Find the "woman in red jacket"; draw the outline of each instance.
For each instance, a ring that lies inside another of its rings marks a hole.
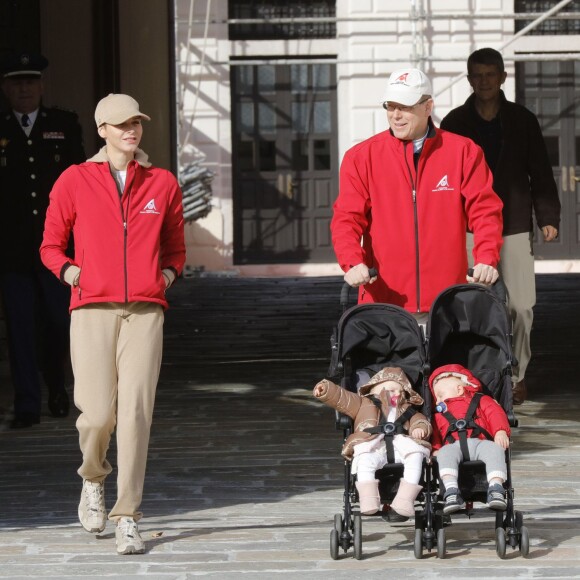
[[[185,254],[181,192],[174,176],[168,171],[152,167],[145,153],[138,148],[143,133],[142,120],[150,117],[140,112],[138,103],[128,95],[110,94],[98,103],[94,114],[99,134],[106,144],[93,159],[64,171],[51,191],[41,252],[42,262],[60,279],[71,286],[71,354],[74,377],[74,400],[81,413],[77,421],[83,461],[78,473],[84,479],[78,514],[82,526],[92,534],[105,530],[107,516],[104,498],[104,480],[113,469],[106,457],[112,432],[116,427],[117,447],[117,500],[108,517],[116,523],[117,552],[121,554],[143,553],[145,548],[137,527],[140,511],[154,401],[162,354],[164,310],[168,305],[164,293],[183,269]],[[69,238],[74,231],[75,257],[71,260],[65,253]]]
[[[432,446],[437,459],[440,475],[446,490],[444,496],[444,513],[449,514],[464,508],[465,504],[459,490],[458,481],[459,464],[464,460],[464,448],[468,453],[470,460],[480,460],[485,463],[488,482],[487,505],[493,510],[504,511],[507,507],[503,485],[507,477],[507,468],[505,458],[505,451],[509,446],[510,427],[505,411],[491,396],[481,394],[481,384],[468,370],[459,365],[450,364],[436,369],[430,376],[429,383],[436,402],[436,410],[432,440]],[[467,421],[464,431],[465,437],[462,447],[460,423],[462,419]]]

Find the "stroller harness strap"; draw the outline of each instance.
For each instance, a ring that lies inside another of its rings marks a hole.
[[[466,414],[464,418],[460,419],[455,418],[449,411],[444,411],[442,414],[447,420],[449,424],[445,438],[445,441],[450,444],[456,442],[453,433],[458,434],[463,461],[469,461],[470,459],[467,442],[468,436],[468,429],[472,430],[469,438],[478,438],[482,433],[486,439],[493,441],[493,438],[488,431],[476,423],[474,419],[475,413],[479,405],[482,395],[481,393],[475,393],[471,401]]]
[[[364,432],[375,434],[384,434],[384,441],[386,446],[387,460],[389,464],[395,463],[395,453],[393,445],[393,439],[396,434],[405,434],[404,423],[408,421],[411,417],[417,413],[417,410],[410,406],[393,422],[388,422],[382,410],[382,406],[379,400],[375,397],[371,395],[370,399],[380,412],[381,418],[378,426],[364,429]]]

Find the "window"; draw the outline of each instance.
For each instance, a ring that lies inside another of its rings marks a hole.
[[[530,35],[576,35],[580,34],[580,19],[561,19],[549,18],[527,33]],[[556,0],[515,0],[515,13],[545,13],[559,2]],[[574,0],[554,15],[573,12],[580,12],[580,0]],[[534,20],[516,20],[516,32],[521,30]]]
[[[336,23],[325,21],[319,22],[271,23],[273,19],[290,18],[300,18],[335,17],[336,13],[336,0],[229,0],[228,11],[228,19],[263,19],[263,22],[244,24],[229,24],[229,40],[259,40],[294,39],[336,38]]]

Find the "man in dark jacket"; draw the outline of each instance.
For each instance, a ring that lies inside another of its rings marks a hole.
[[[468,59],[468,80],[474,92],[463,105],[451,111],[441,122],[441,128],[468,137],[481,146],[494,177],[493,188],[503,201],[503,242],[498,270],[507,288],[514,335],[514,353],[519,363],[513,370],[513,399],[515,404],[522,404],[526,398],[525,373],[531,357],[530,338],[536,294],[532,243],[533,235],[532,212],[547,243],[557,238],[560,219],[560,204],[557,188],[538,120],[527,108],[507,100],[501,88],[507,76],[501,54],[494,49],[485,48],[473,52]]]
[[[41,394],[40,371],[48,389],[48,407],[54,417],[65,417],[69,411],[69,399],[65,388],[70,320],[68,313],[69,289],[57,280],[41,263],[39,253],[50,190],[62,171],[71,165],[85,160],[81,131],[76,114],[54,108],[46,108],[41,103],[43,88],[41,75],[48,62],[42,55],[30,53],[9,54],[0,64],[2,88],[11,109],[0,114],[0,197],[3,201],[0,216],[0,286],[6,320],[12,380],[15,393],[13,428],[29,427],[39,422],[41,413]]]

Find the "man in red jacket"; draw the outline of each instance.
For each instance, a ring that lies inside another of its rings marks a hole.
[[[83,461],[78,473],[84,480],[78,512],[81,525],[91,533],[103,532],[107,518],[104,499],[104,480],[113,469],[106,457],[112,432],[116,426],[117,446],[117,500],[108,517],[116,523],[117,552],[121,554],[144,553],[145,547],[137,528],[140,511],[154,401],[162,354],[164,310],[167,306],[165,292],[183,269],[185,254],[181,192],[175,178],[170,172],[151,166],[145,153],[138,148],[143,132],[142,119],[149,120],[148,116],[140,112],[138,103],[128,95],[110,94],[98,103],[94,114],[99,133],[106,145],[86,163],[72,166],[61,175],[51,191],[41,252],[42,261],[62,282],[71,285],[71,356],[75,381],[74,400],[81,413],[77,421]],[[72,261],[65,253],[71,231],[75,239],[75,257]]]
[[[359,287],[359,302],[384,302],[399,305],[424,320],[434,298],[446,287],[465,281],[467,272],[466,229],[475,232],[474,272],[469,281],[491,284],[498,278],[496,267],[502,242],[502,202],[492,189],[492,176],[486,164],[482,150],[470,140],[435,128],[430,116],[434,107],[430,80],[418,68],[395,71],[390,77],[383,100],[390,128],[346,151],[340,170],[340,192],[335,204],[331,225],[333,244],[340,265],[345,272],[345,281],[354,287]],[[368,268],[376,268],[379,277],[371,278]]]

